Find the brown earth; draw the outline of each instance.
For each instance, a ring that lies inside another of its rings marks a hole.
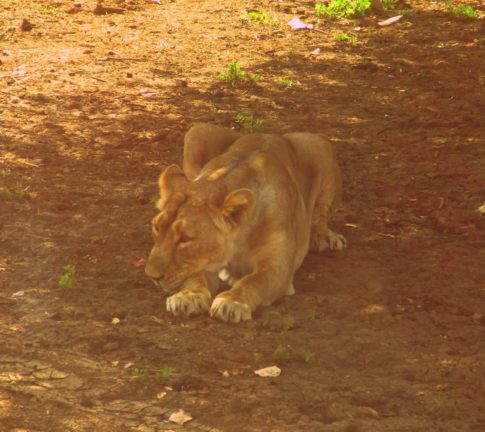
[[[0,13],[0,432],[132,431],[340,431],[344,432],[404,431],[485,431],[485,218],[477,209],[485,203],[484,101],[484,19],[458,20],[439,2],[401,3],[384,17],[405,13],[398,23],[380,28],[378,16],[334,21],[315,18],[313,2],[141,0],[104,2],[113,10],[96,9],[95,1],[1,0]],[[264,131],[311,131],[324,133],[335,143],[345,178],[345,206],[333,225],[348,238],[349,248],[341,254],[309,255],[295,282],[297,294],[258,311],[251,322],[231,326],[205,317],[179,321],[164,314],[164,299],[139,267],[151,247],[150,223],[158,175],[165,164],[181,163],[182,135],[194,120],[239,127],[232,119],[239,113],[264,119]],[[231,85],[218,77],[231,59],[262,79],[258,84],[244,79]],[[240,19],[250,9],[269,12],[269,25]],[[253,371],[274,364],[283,370],[279,378],[259,378]],[[181,408],[194,418],[182,427],[168,421],[168,416]],[[75,266],[74,287],[58,286],[67,264]],[[297,15],[316,29],[292,31],[286,23]],[[333,39],[338,31],[358,36],[354,46]],[[293,80],[287,89],[277,78]]]

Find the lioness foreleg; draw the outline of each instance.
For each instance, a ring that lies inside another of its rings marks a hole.
[[[166,299],[166,309],[174,315],[180,315],[189,316],[199,314],[205,311],[209,311],[212,300],[216,293],[219,287],[219,282],[216,274],[211,273],[202,271],[188,278],[183,285],[181,290],[175,294]]]

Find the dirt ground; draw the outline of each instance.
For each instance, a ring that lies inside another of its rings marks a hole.
[[[485,218],[477,209],[485,203],[484,92],[484,19],[460,20],[448,13],[445,2],[404,2],[384,15],[334,21],[316,18],[312,1],[134,0],[105,2],[113,10],[96,10],[95,0],[0,0],[0,432],[137,431],[314,432],[485,431]],[[344,177],[344,206],[332,226],[347,237],[350,247],[342,253],[310,254],[295,278],[296,295],[256,311],[252,321],[233,326],[202,317],[182,321],[166,315],[163,296],[144,275],[142,262],[151,248],[150,220],[156,213],[157,177],[165,165],[181,162],[183,134],[194,120],[241,128],[233,119],[238,114],[264,119],[263,131],[310,131],[323,133],[335,143]],[[262,79],[257,84],[246,80],[230,84],[219,79],[231,59]],[[278,378],[261,378],[253,371],[275,364],[283,371]],[[182,427],[168,420],[169,415],[181,409],[193,418]],[[246,19],[248,10],[267,11],[269,24]],[[286,23],[297,16],[315,28],[293,31]],[[340,31],[359,37],[354,45],[334,39]],[[402,12],[402,20],[384,28],[377,22]],[[76,275],[59,283],[67,265],[73,266]]]

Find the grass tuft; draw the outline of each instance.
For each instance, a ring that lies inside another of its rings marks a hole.
[[[221,73],[218,77],[223,81],[228,82],[234,85],[235,83],[240,81],[247,80],[253,83],[258,83],[261,79],[260,75],[255,74],[245,71],[237,60],[231,60],[226,67],[226,71]]]
[[[58,282],[58,286],[61,288],[66,289],[70,289],[74,287],[75,285],[75,280],[76,270],[74,265],[70,264],[69,264],[65,266],[64,267],[64,274],[59,278]]]

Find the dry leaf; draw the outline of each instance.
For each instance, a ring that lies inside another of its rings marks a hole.
[[[115,316],[112,320],[112,324],[113,324],[115,325],[120,323],[120,319],[116,317]]]
[[[134,258],[136,259],[131,260],[131,264],[135,267],[139,268],[147,266],[146,265],[146,260],[142,258],[138,259]]]
[[[397,15],[399,16],[395,16],[383,21],[379,22],[378,23],[379,26],[388,26],[393,24],[400,20],[402,17],[402,15]]]
[[[294,18],[288,22],[288,25],[293,29],[291,30],[308,29],[313,29],[313,24],[307,24],[302,21],[298,18]]]
[[[345,226],[350,228],[354,228],[354,229],[358,228],[358,225],[351,223],[346,223]]]
[[[180,409],[179,411],[175,412],[170,415],[169,420],[170,421],[179,425],[182,425],[191,420],[193,420],[191,416]]]
[[[485,204],[484,204],[478,208],[478,210],[481,214],[485,214]]]
[[[278,377],[281,373],[281,369],[276,366],[271,366],[254,371],[255,374],[262,377]]]

